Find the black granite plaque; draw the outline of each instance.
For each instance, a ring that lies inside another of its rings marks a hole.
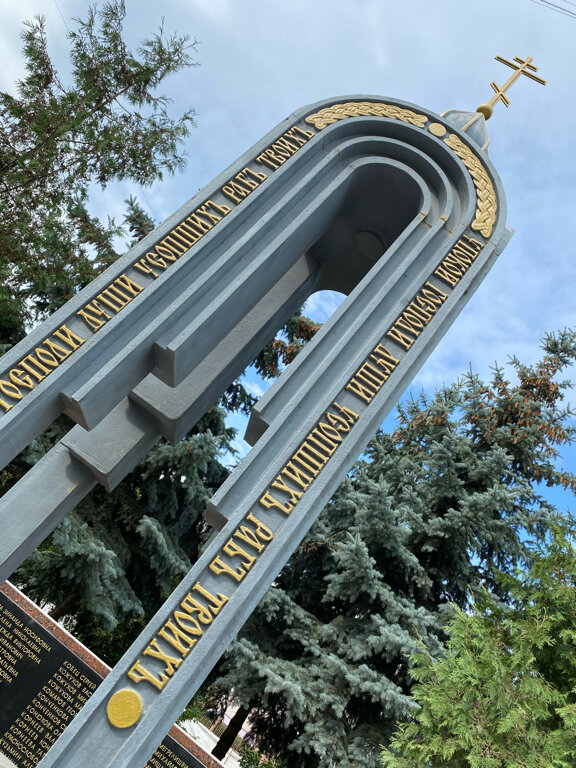
[[[40,760],[93,693],[107,672],[106,666],[60,627],[54,623],[55,633],[49,631],[26,610],[26,597],[16,601],[0,590],[0,751],[18,768],[33,768]],[[173,737],[168,734],[147,764],[147,768],[205,768],[205,763],[201,762]],[[47,616],[43,623],[50,625],[51,621]],[[19,596],[17,591],[12,588],[13,597]],[[186,735],[181,732],[183,741],[187,741]]]

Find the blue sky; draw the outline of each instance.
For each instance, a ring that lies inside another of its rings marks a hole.
[[[574,296],[576,264],[572,222],[575,210],[576,153],[574,147],[576,64],[576,21],[529,0],[485,0],[481,3],[457,0],[406,0],[402,4],[385,0],[293,0],[289,4],[263,0],[127,0],[126,33],[133,46],[157,27],[163,15],[166,30],[188,33],[199,41],[196,57],[202,66],[174,78],[164,90],[173,98],[175,112],[193,106],[198,112],[198,124],[189,141],[188,171],[147,190],[143,196],[130,186],[118,186],[96,196],[93,209],[100,215],[123,216],[123,199],[135,192],[157,222],[163,219],[290,113],[301,106],[326,97],[364,93],[404,99],[440,113],[449,108],[472,110],[491,96],[490,81],[503,82],[512,71],[495,61],[494,56],[531,56],[548,84],[544,87],[524,78],[510,91],[511,108],[499,104],[488,126],[491,138],[490,156],[502,179],[508,202],[508,223],[516,232],[500,259],[413,383],[414,392],[446,384],[471,367],[485,377],[496,360],[503,364],[512,352],[526,363],[538,359],[540,338],[548,331],[576,324]],[[66,70],[66,27],[74,16],[83,16],[89,4],[81,0],[0,0],[0,44],[3,55],[0,89],[10,91],[20,72],[20,22],[40,12],[46,16],[49,42],[55,60]],[[312,299],[311,311],[320,316],[331,311],[331,296]]]

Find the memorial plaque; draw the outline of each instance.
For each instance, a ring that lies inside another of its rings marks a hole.
[[[0,587],[0,768],[34,768],[87,701],[110,670],[107,666],[8,582]],[[201,761],[189,751],[203,751],[181,729],[175,726],[147,763],[147,768],[214,768],[220,764],[208,755],[203,755]]]

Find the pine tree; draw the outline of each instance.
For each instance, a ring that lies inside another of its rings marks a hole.
[[[496,578],[498,571],[509,572],[530,557],[525,537],[545,532],[556,514],[542,494],[542,484],[575,489],[576,477],[555,467],[559,448],[574,438],[570,412],[562,403],[565,386],[556,379],[576,355],[576,334],[565,332],[545,339],[543,360],[531,367],[512,359],[513,384],[499,368],[488,386],[471,373],[429,398],[424,396],[399,407],[399,425],[392,435],[379,433],[348,479],[344,482],[229,651],[218,684],[251,709],[253,732],[267,754],[282,754],[292,766],[373,768],[378,765],[381,746],[390,740],[396,721],[408,718],[417,708],[411,694],[412,677],[407,658],[423,645],[432,657],[440,656],[447,635],[443,627],[455,605],[465,610],[484,588],[506,601],[511,589]]]
[[[448,626],[450,637],[445,656],[435,660],[423,649],[412,657],[413,694],[418,707],[409,723],[402,724],[382,758],[384,768],[491,768],[572,768],[576,760],[576,605],[576,554],[572,544],[576,530],[573,519],[558,520],[550,541],[540,540],[535,548],[534,560],[529,570],[502,578],[503,585],[512,598],[512,606],[505,606],[486,593],[480,596],[472,612],[457,611]]]

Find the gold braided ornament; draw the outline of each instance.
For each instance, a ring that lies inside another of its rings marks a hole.
[[[444,141],[460,158],[466,166],[473,180],[477,195],[477,208],[475,218],[471,225],[472,229],[481,233],[485,238],[489,238],[492,233],[497,213],[497,202],[494,187],[483,165],[473,151],[457,136],[452,134]]]
[[[375,102],[349,102],[334,105],[307,117],[305,121],[320,130],[331,124],[343,119],[361,116],[381,116],[400,120],[422,128],[428,120],[426,116],[395,105]]]

